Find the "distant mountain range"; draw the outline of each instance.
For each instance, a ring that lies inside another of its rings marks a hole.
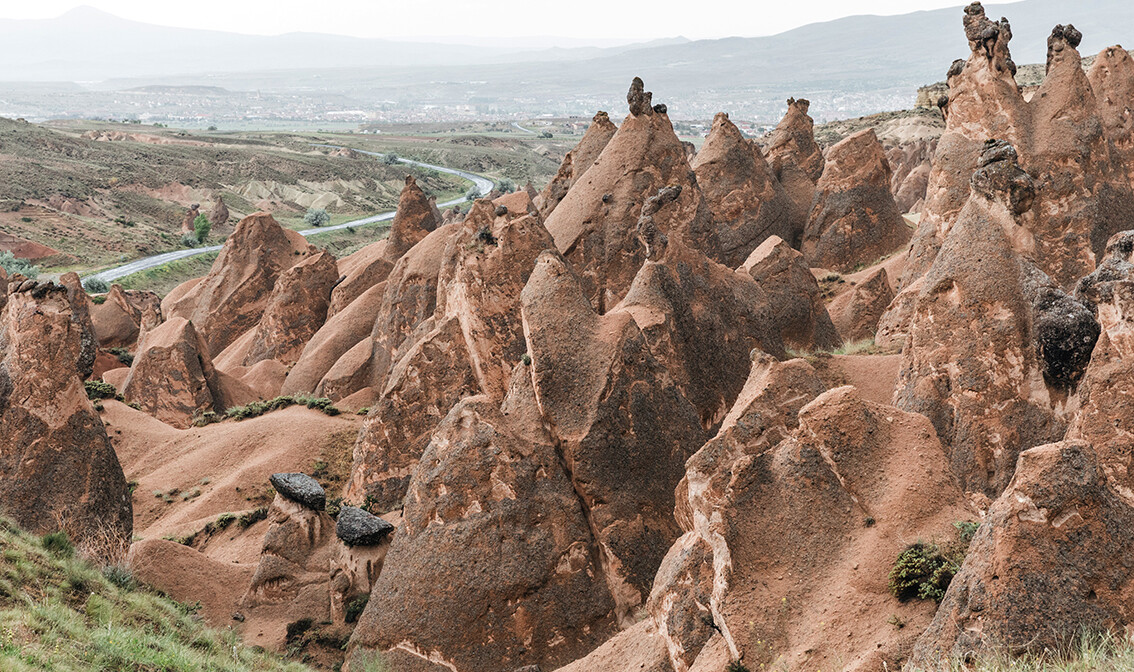
[[[619,113],[628,80],[639,75],[676,117],[698,118],[722,108],[763,122],[774,121],[788,95],[809,97],[817,118],[840,118],[911,105],[917,86],[941,79],[952,60],[967,56],[961,7],[891,16],[856,16],[804,26],[775,36],[691,41],[682,38],[614,47],[582,47],[540,50],[407,42],[300,33],[269,37],[162,27],[124,20],[89,8],[78,9],[56,19],[0,22],[0,80],[82,82],[90,90],[125,89],[154,84],[217,86],[236,91],[293,92],[363,109],[380,104],[407,107],[468,105],[487,114],[586,114],[601,105]],[[1126,0],[1028,0],[986,6],[990,16],[1006,15],[1014,25],[1013,56],[1018,63],[1043,62],[1047,36],[1055,23],[1073,23],[1085,34],[1081,51],[1088,55],[1114,43],[1134,42],[1134,4]],[[755,9],[730,17],[738,25],[759,19]]]

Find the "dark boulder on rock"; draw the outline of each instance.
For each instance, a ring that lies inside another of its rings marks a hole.
[[[336,522],[335,532],[339,539],[349,546],[371,546],[379,544],[395,529],[393,525],[383,519],[357,507],[346,506],[341,509]]]
[[[270,482],[279,494],[292,501],[296,502],[316,511],[321,511],[325,508],[326,496],[324,488],[312,477],[303,473],[290,472],[292,473],[277,473],[270,476]]]

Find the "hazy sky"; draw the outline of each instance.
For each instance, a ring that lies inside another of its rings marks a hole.
[[[84,4],[130,19],[165,25],[264,34],[305,31],[385,38],[548,35],[582,38],[655,38],[682,35],[690,39],[769,35],[805,24],[853,14],[894,14],[966,4],[964,0],[723,0],[700,2],[685,0],[543,0],[512,2],[505,0],[200,0],[180,1],[160,0],[0,0],[0,18],[50,18]]]

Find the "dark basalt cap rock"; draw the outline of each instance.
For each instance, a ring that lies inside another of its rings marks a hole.
[[[395,529],[393,525],[383,519],[357,507],[345,506],[340,510],[336,525],[336,536],[349,546],[371,546],[379,544],[383,539]]]
[[[627,97],[630,113],[635,116],[653,114],[652,99],[652,92],[644,91],[644,84],[641,78],[635,77],[632,81]]]
[[[290,500],[317,511],[322,511],[325,507],[326,497],[324,489],[314,478],[303,473],[277,473],[270,476],[270,482],[279,494]]]
[[[1011,144],[1005,141],[992,139],[986,142],[978,163],[978,167],[971,179],[972,190],[990,200],[1003,202],[1016,215],[1027,211],[1034,201],[1036,191],[1034,181],[1017,163],[1017,152]]]
[[[1037,349],[1043,361],[1043,374],[1048,384],[1063,389],[1072,389],[1083,375],[1090,360],[1093,349],[1100,335],[1100,325],[1088,308],[1061,291],[1053,288],[1042,288],[1033,304],[1035,312],[1034,319]]]

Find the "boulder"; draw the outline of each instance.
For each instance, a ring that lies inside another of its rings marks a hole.
[[[9,284],[6,304],[0,314],[0,475],[0,503],[6,515],[26,529],[39,534],[60,530],[66,531],[82,552],[107,562],[121,561],[132,534],[132,505],[126,479],[100,419],[85,394],[81,366],[85,335],[67,288],[52,283],[23,280]]]
[[[325,509],[326,497],[324,489],[314,478],[306,474],[293,472],[291,473],[277,473],[270,476],[269,480],[274,489],[281,495],[289,500],[300,504],[315,511],[321,511]]]
[[[259,212],[242,219],[228,238],[208,274],[178,297],[172,293],[162,302],[162,313],[168,319],[180,317],[193,322],[200,331],[210,354],[217,354],[259,322],[277,280],[283,272],[305,257],[311,248],[298,233],[281,227],[269,213]]]
[[[872,129],[865,129],[844,139],[829,149],[823,174],[818,183],[816,196],[809,220],[803,234],[801,250],[810,265],[847,272],[872,264],[881,258],[899,250],[909,241],[911,232],[901,216],[890,190],[890,169],[882,147]]]
[[[136,345],[139,334],[143,329],[148,330],[155,328],[161,322],[160,297],[153,292],[136,290],[124,291],[119,284],[112,284],[103,304],[91,304],[90,311],[92,323],[97,340],[101,348],[131,348]]]
[[[345,506],[340,509],[335,528],[337,537],[348,546],[374,546],[379,544],[394,530],[394,526],[377,516],[357,507]]]
[[[606,112],[600,111],[595,114],[580,141],[565,157],[558,171],[536,200],[541,217],[546,219],[564,198],[569,190],[594,163],[616,132],[617,128]]]
[[[794,205],[774,175],[758,146],[746,139],[724,112],[717,114],[704,144],[691,164],[718,229],[717,234],[720,241],[721,257],[713,259],[732,268],[739,266],[758,245],[773,235],[797,244],[802,233],[804,221],[797,217]]]

